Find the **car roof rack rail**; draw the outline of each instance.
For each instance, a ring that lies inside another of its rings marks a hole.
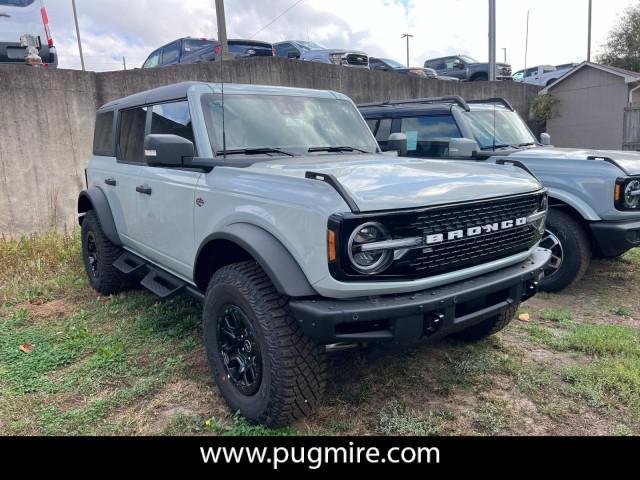
[[[492,97],[492,98],[480,100],[471,100],[466,103],[474,104],[478,104],[491,103],[501,104],[511,111],[515,113],[515,110],[511,103],[507,100],[501,97]]]
[[[387,106],[411,104],[430,104],[451,103],[455,103],[466,111],[471,111],[467,101],[465,101],[461,96],[454,95],[450,96],[427,98],[423,98],[407,100],[403,100],[379,102],[359,104],[357,108],[381,106]]]

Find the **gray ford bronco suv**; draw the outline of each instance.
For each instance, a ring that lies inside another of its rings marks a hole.
[[[103,295],[121,292],[137,281],[163,299],[185,291],[203,302],[204,343],[214,379],[230,407],[251,421],[277,427],[308,414],[319,404],[326,380],[326,345],[411,341],[425,337],[434,340],[453,334],[472,341],[499,331],[509,323],[520,303],[534,295],[551,253],[539,247],[547,211],[547,194],[539,182],[520,167],[478,164],[470,168],[457,163],[400,158],[383,153],[351,99],[334,92],[226,84],[182,83],[145,92],[106,104],[97,111],[93,155],[86,170],[87,189],[80,194],[78,205],[84,261],[90,285]]]
[[[452,158],[490,162],[509,162],[518,164],[530,170],[548,188],[550,208],[546,233],[540,245],[552,251],[553,255],[540,286],[544,290],[555,292],[562,290],[583,277],[593,256],[612,258],[620,256],[630,249],[640,246],[640,154],[634,152],[582,150],[552,147],[550,137],[543,133],[539,142],[512,106],[504,99],[468,101],[456,96],[450,97],[411,100],[378,104],[361,105],[360,110],[378,139],[383,150],[389,149],[388,140],[390,135],[404,134],[408,141],[407,156],[411,158],[439,158],[450,162]]]

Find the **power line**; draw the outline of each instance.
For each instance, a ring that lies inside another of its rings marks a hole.
[[[304,0],[297,0],[297,1],[280,14],[270,22],[264,26],[256,32],[250,37],[248,38],[252,39],[257,35],[274,23]]]

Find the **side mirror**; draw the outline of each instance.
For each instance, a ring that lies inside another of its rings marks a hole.
[[[172,167],[183,167],[185,158],[193,158],[195,155],[195,148],[193,142],[179,136],[171,134],[150,134],[145,137],[144,146],[146,163],[150,166],[163,167],[171,168]]]
[[[398,156],[402,157],[407,156],[408,152],[408,141],[407,136],[403,133],[394,133],[390,135],[389,140],[387,147],[387,150],[394,151],[398,151]]]
[[[551,138],[550,134],[546,133],[541,133],[540,137],[540,141],[542,145],[548,146],[551,145]]]
[[[480,149],[478,144],[475,140],[464,138],[452,138],[449,142],[449,156],[459,158],[473,158]]]

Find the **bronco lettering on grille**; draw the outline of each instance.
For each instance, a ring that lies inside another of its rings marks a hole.
[[[497,223],[494,223],[482,226],[471,227],[464,230],[457,230],[436,234],[425,235],[425,242],[426,245],[432,245],[454,240],[478,236],[484,233],[491,233],[510,229],[519,226],[524,226],[528,222],[526,217],[522,217],[514,220],[508,220]]]

